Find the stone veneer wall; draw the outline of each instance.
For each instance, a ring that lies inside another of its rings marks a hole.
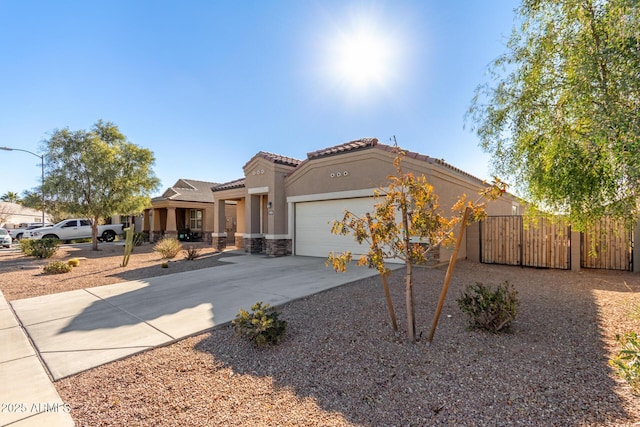
[[[265,249],[264,237],[259,237],[255,238],[244,238],[244,246],[245,252],[252,253],[263,253]]]
[[[440,261],[440,245],[437,246],[426,253],[426,262],[422,265],[430,266],[438,264]],[[429,244],[421,244],[425,249],[425,250],[429,248]]]
[[[243,236],[237,236],[236,234],[235,239],[235,245],[237,249],[245,248],[244,247],[244,240],[245,240]]]
[[[267,255],[274,256],[282,256],[289,255],[293,252],[291,251],[292,245],[291,239],[268,239],[265,241],[266,245],[265,251]]]
[[[210,232],[204,232],[202,235],[202,240],[208,244],[214,245],[212,244],[214,243],[213,240],[212,233]]]
[[[226,236],[219,236],[214,238],[212,243],[216,249],[216,250],[221,251],[223,251],[226,247],[226,240],[227,240]]]

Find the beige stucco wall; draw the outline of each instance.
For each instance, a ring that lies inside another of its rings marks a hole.
[[[285,179],[286,196],[298,196],[377,188],[388,184],[388,176],[396,174],[397,170],[393,165],[394,154],[381,149],[372,148],[310,160],[300,166],[292,175]],[[488,186],[479,180],[432,159],[425,160],[405,157],[402,163],[403,173],[411,172],[417,175],[424,174],[438,196],[440,201],[440,208],[445,216],[451,216],[451,208],[464,193],[468,200],[476,202],[479,197],[478,192]],[[515,200],[512,196],[507,195],[495,202],[487,202],[487,212],[492,215],[510,215]],[[457,258],[467,257],[467,247],[473,245],[468,241],[466,232]],[[442,248],[440,257],[441,261],[448,261],[453,249]]]

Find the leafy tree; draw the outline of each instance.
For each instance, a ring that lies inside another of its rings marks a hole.
[[[518,23],[508,42],[506,52],[495,60],[490,67],[490,82],[477,88],[468,114],[485,150],[493,155],[493,165],[498,174],[514,179],[524,196],[550,211],[566,213],[576,228],[582,229],[605,214],[630,221],[637,217],[640,197],[640,13],[640,3],[634,0],[525,0],[517,11]]]
[[[46,142],[46,165],[45,192],[65,211],[72,215],[93,218],[93,249],[97,250],[97,226],[100,219],[109,217],[115,214],[129,214],[139,212],[149,204],[149,193],[157,188],[160,183],[151,168],[154,162],[153,152],[130,143],[113,123],[99,120],[90,131],[83,130],[71,131],[67,128],[55,131]]]
[[[9,191],[0,197],[1,201],[12,203],[20,203],[20,198],[18,194],[14,192]]]
[[[397,322],[387,280],[390,269],[386,266],[385,259],[397,258],[404,261],[406,267],[405,278],[405,293],[409,339],[415,343],[416,331],[412,273],[413,265],[426,262],[427,253],[440,245],[451,245],[454,241],[453,228],[462,221],[466,208],[472,209],[467,222],[483,218],[485,205],[468,202],[464,194],[452,208],[454,216],[447,218],[440,212],[438,196],[433,192],[433,187],[428,184],[424,175],[416,176],[411,173],[403,173],[401,164],[404,154],[396,145],[396,155],[394,162],[398,175],[389,176],[388,187],[376,191],[377,202],[374,206],[374,213],[367,213],[361,217],[347,210],[342,219],[334,221],[331,233],[343,235],[353,234],[359,244],[366,243],[370,246],[368,252],[359,258],[357,265],[377,269],[381,277],[393,328],[397,331]],[[352,261],[352,254],[348,251],[341,253],[330,252],[326,265],[332,265],[336,271],[345,271],[348,263]],[[493,199],[499,197],[502,193],[503,187],[499,183],[483,191],[481,196]],[[426,249],[419,241],[431,243]]]

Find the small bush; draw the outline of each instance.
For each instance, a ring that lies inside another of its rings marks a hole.
[[[186,250],[186,254],[185,259],[188,260],[194,260],[200,256],[200,248],[199,248],[192,246],[188,246]]]
[[[161,264],[161,268],[169,268],[169,266],[168,262],[162,262]]]
[[[73,267],[66,263],[59,261],[53,261],[44,266],[43,270],[45,274],[60,274],[67,273],[71,271]]]
[[[279,314],[275,308],[269,306],[269,304],[262,305],[262,302],[258,302],[251,307],[252,312],[250,313],[243,309],[240,309],[236,317],[231,323],[238,335],[246,338],[257,346],[262,347],[266,345],[275,344],[279,343],[286,331],[287,322],[279,319]]]
[[[52,257],[56,252],[60,243],[59,239],[44,239],[36,240],[26,239],[22,239],[20,242],[22,251],[25,255],[29,256],[33,256],[39,259],[44,259]]]
[[[495,333],[508,328],[516,316],[519,303],[517,296],[517,291],[507,282],[498,286],[494,289],[477,281],[476,284],[467,286],[457,301],[461,310],[468,315],[470,326],[475,328],[484,329]]]
[[[133,246],[140,246],[146,241],[148,241],[148,233],[142,232],[135,232],[133,236]]]
[[[32,256],[33,254],[32,244],[35,240],[25,239],[24,238],[20,240],[20,245],[22,253],[27,256]]]
[[[175,258],[179,252],[183,249],[181,244],[175,237],[169,236],[165,236],[154,246],[153,250],[161,254],[162,258],[170,259]]]
[[[78,267],[80,264],[80,260],[76,258],[73,258],[68,260],[67,264],[72,267]]]
[[[640,339],[634,331],[621,336],[616,334],[616,339],[622,347],[617,356],[609,361],[610,365],[614,367],[619,375],[627,382],[632,389],[633,394],[640,396]]]

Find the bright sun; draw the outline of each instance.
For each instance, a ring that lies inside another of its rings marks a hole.
[[[344,85],[351,89],[363,90],[369,88],[373,85],[384,86],[388,81],[393,64],[393,49],[390,41],[368,28],[360,28],[348,33],[342,33],[334,42],[332,48],[332,62],[335,76]]]

